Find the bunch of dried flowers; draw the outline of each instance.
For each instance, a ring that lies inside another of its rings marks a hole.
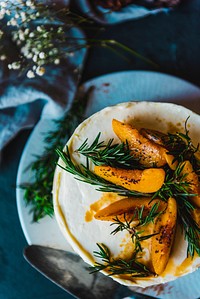
[[[58,65],[62,59],[75,54],[73,52],[87,46],[84,38],[80,43],[80,39],[72,37],[71,32],[75,25],[90,21],[83,17],[71,12],[67,7],[58,8],[55,2],[50,5],[46,5],[33,0],[17,0],[13,1],[0,1],[0,22],[2,23],[0,33],[0,38],[1,42],[0,49],[0,60],[7,60],[8,69],[18,70],[22,71],[26,70],[27,77],[32,78],[36,75],[42,76],[45,72],[45,65],[52,64]],[[4,44],[5,38],[10,38],[13,44],[16,46],[18,54],[14,60],[9,57],[7,49]]]

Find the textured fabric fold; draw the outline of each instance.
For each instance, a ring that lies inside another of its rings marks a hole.
[[[114,11],[110,9],[104,8],[103,7],[98,5],[94,5],[94,1],[92,0],[75,0],[77,5],[79,8],[85,15],[90,17],[100,23],[107,24],[113,24],[120,23],[131,20],[137,19],[161,12],[168,12],[170,8],[161,8],[149,9],[145,7],[136,5],[137,4],[130,4],[124,7],[117,11]]]

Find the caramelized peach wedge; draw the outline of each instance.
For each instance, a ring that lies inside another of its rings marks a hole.
[[[137,129],[128,124],[123,123],[115,119],[113,119],[112,124],[113,130],[118,137],[122,142],[128,142],[129,147],[132,152],[132,154],[138,158],[140,163],[146,167],[151,167],[155,166],[160,167],[164,166],[167,162],[166,158],[167,156],[167,149],[162,146],[158,143],[156,143],[152,140],[147,138],[140,133]],[[172,158],[167,160],[172,164],[171,161],[173,161],[174,157],[170,157]]]
[[[159,216],[157,218],[155,222],[154,229],[154,233],[156,234],[152,237],[151,258],[152,264],[154,272],[159,275],[160,274],[164,271],[168,262],[171,249],[174,239],[176,226],[177,216],[177,207],[176,200],[173,198],[169,198],[167,203],[167,207],[163,213]]]
[[[151,201],[151,198],[136,198],[130,197],[128,198],[124,198],[113,203],[102,209],[101,209],[97,212],[96,213],[94,217],[99,220],[108,221],[112,221],[116,216],[122,221],[124,221],[124,214],[126,214],[126,220],[129,221],[133,216],[135,212],[143,207],[143,217],[147,216],[150,210],[155,203],[158,204],[158,210],[156,211],[160,212],[165,210],[167,205],[164,201],[161,201],[158,199]]]
[[[131,170],[116,168],[109,166],[95,166],[94,170],[95,174],[96,174],[101,177],[108,181],[121,186],[127,188],[128,190],[141,192],[146,193],[151,193],[155,192],[159,190],[163,184],[165,179],[165,171],[161,168],[152,168],[141,170]]]

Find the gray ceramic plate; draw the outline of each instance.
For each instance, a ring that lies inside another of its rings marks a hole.
[[[101,109],[107,106],[116,104],[121,102],[132,101],[150,101],[171,102],[182,105],[200,114],[200,89],[192,84],[172,76],[158,73],[141,71],[129,71],[110,74],[96,78],[87,82],[80,88],[80,92],[85,93],[91,87],[93,87],[89,100],[86,112],[87,117]],[[17,188],[17,202],[18,212],[22,228],[28,244],[36,244],[72,251],[71,247],[64,238],[61,233],[54,218],[47,217],[43,219],[38,223],[32,223],[32,217],[29,213],[30,208],[26,206],[23,200],[23,190]],[[145,289],[144,293],[161,298],[170,299],[195,299],[200,297],[200,290],[199,285],[200,275],[200,271],[195,272],[165,285],[153,288]],[[51,116],[46,117],[41,119],[33,131],[27,143],[22,155],[18,171],[17,182],[18,187],[21,183],[32,181],[32,173],[26,169],[32,159],[34,159],[33,155],[42,153],[44,146],[43,135],[53,128],[53,122]]]

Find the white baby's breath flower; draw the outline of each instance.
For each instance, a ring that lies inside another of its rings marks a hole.
[[[41,26],[37,26],[36,29],[38,32],[42,32],[43,30]]]
[[[25,44],[25,46],[21,48],[21,53],[26,57],[27,57],[29,53],[29,49]],[[32,58],[32,57],[31,56],[31,58]]]
[[[0,57],[1,62],[2,61],[6,60],[7,56],[6,58],[6,55],[2,54]]]
[[[24,41],[25,40],[25,36],[24,31],[20,30],[18,32],[18,36],[20,41]]]
[[[4,12],[9,16],[11,15],[11,11],[8,9]]]
[[[62,27],[58,27],[57,32],[58,33],[59,33],[63,32],[63,28]]]
[[[58,58],[54,60],[54,64],[57,65],[60,63],[60,58],[59,60]]]
[[[30,15],[29,16],[31,20],[35,20],[36,19],[36,15],[33,13]]]
[[[24,34],[27,35],[28,35],[30,31],[29,28],[27,28],[24,30]]]
[[[30,32],[29,35],[30,38],[34,37],[36,35],[32,32]]]
[[[25,12],[21,11],[23,12],[20,12],[20,14],[22,22],[26,21],[26,16]]]
[[[18,24],[15,18],[11,18],[10,23],[12,26],[17,26]]]
[[[20,69],[21,65],[19,61],[15,62],[14,61],[11,65],[13,70],[15,70]]]
[[[28,54],[27,52],[26,58],[28,59],[32,59],[33,57],[33,55],[30,51]]]
[[[14,17],[16,18],[14,19],[19,19],[20,16],[17,12]]]
[[[0,32],[0,39],[4,34],[4,33],[1,29]]]
[[[44,52],[40,52],[39,54],[39,58],[42,59],[44,59],[46,56]]]
[[[37,67],[36,72],[37,75],[41,76],[45,74],[45,68],[43,67]]]
[[[3,7],[0,11],[0,19],[3,19],[6,13],[6,11]]]
[[[35,4],[31,1],[29,0],[27,0],[25,4],[27,5],[25,6],[31,7]]]
[[[17,40],[19,36],[18,37],[18,32],[14,31],[12,36],[12,40],[15,41]]]
[[[34,78],[35,76],[34,72],[31,70],[30,69],[27,73],[27,77],[30,78]]]
[[[0,7],[5,8],[7,7],[7,3],[5,1],[1,1],[0,3]]]
[[[35,54],[32,59],[35,63],[36,62],[38,61],[38,56]]]

